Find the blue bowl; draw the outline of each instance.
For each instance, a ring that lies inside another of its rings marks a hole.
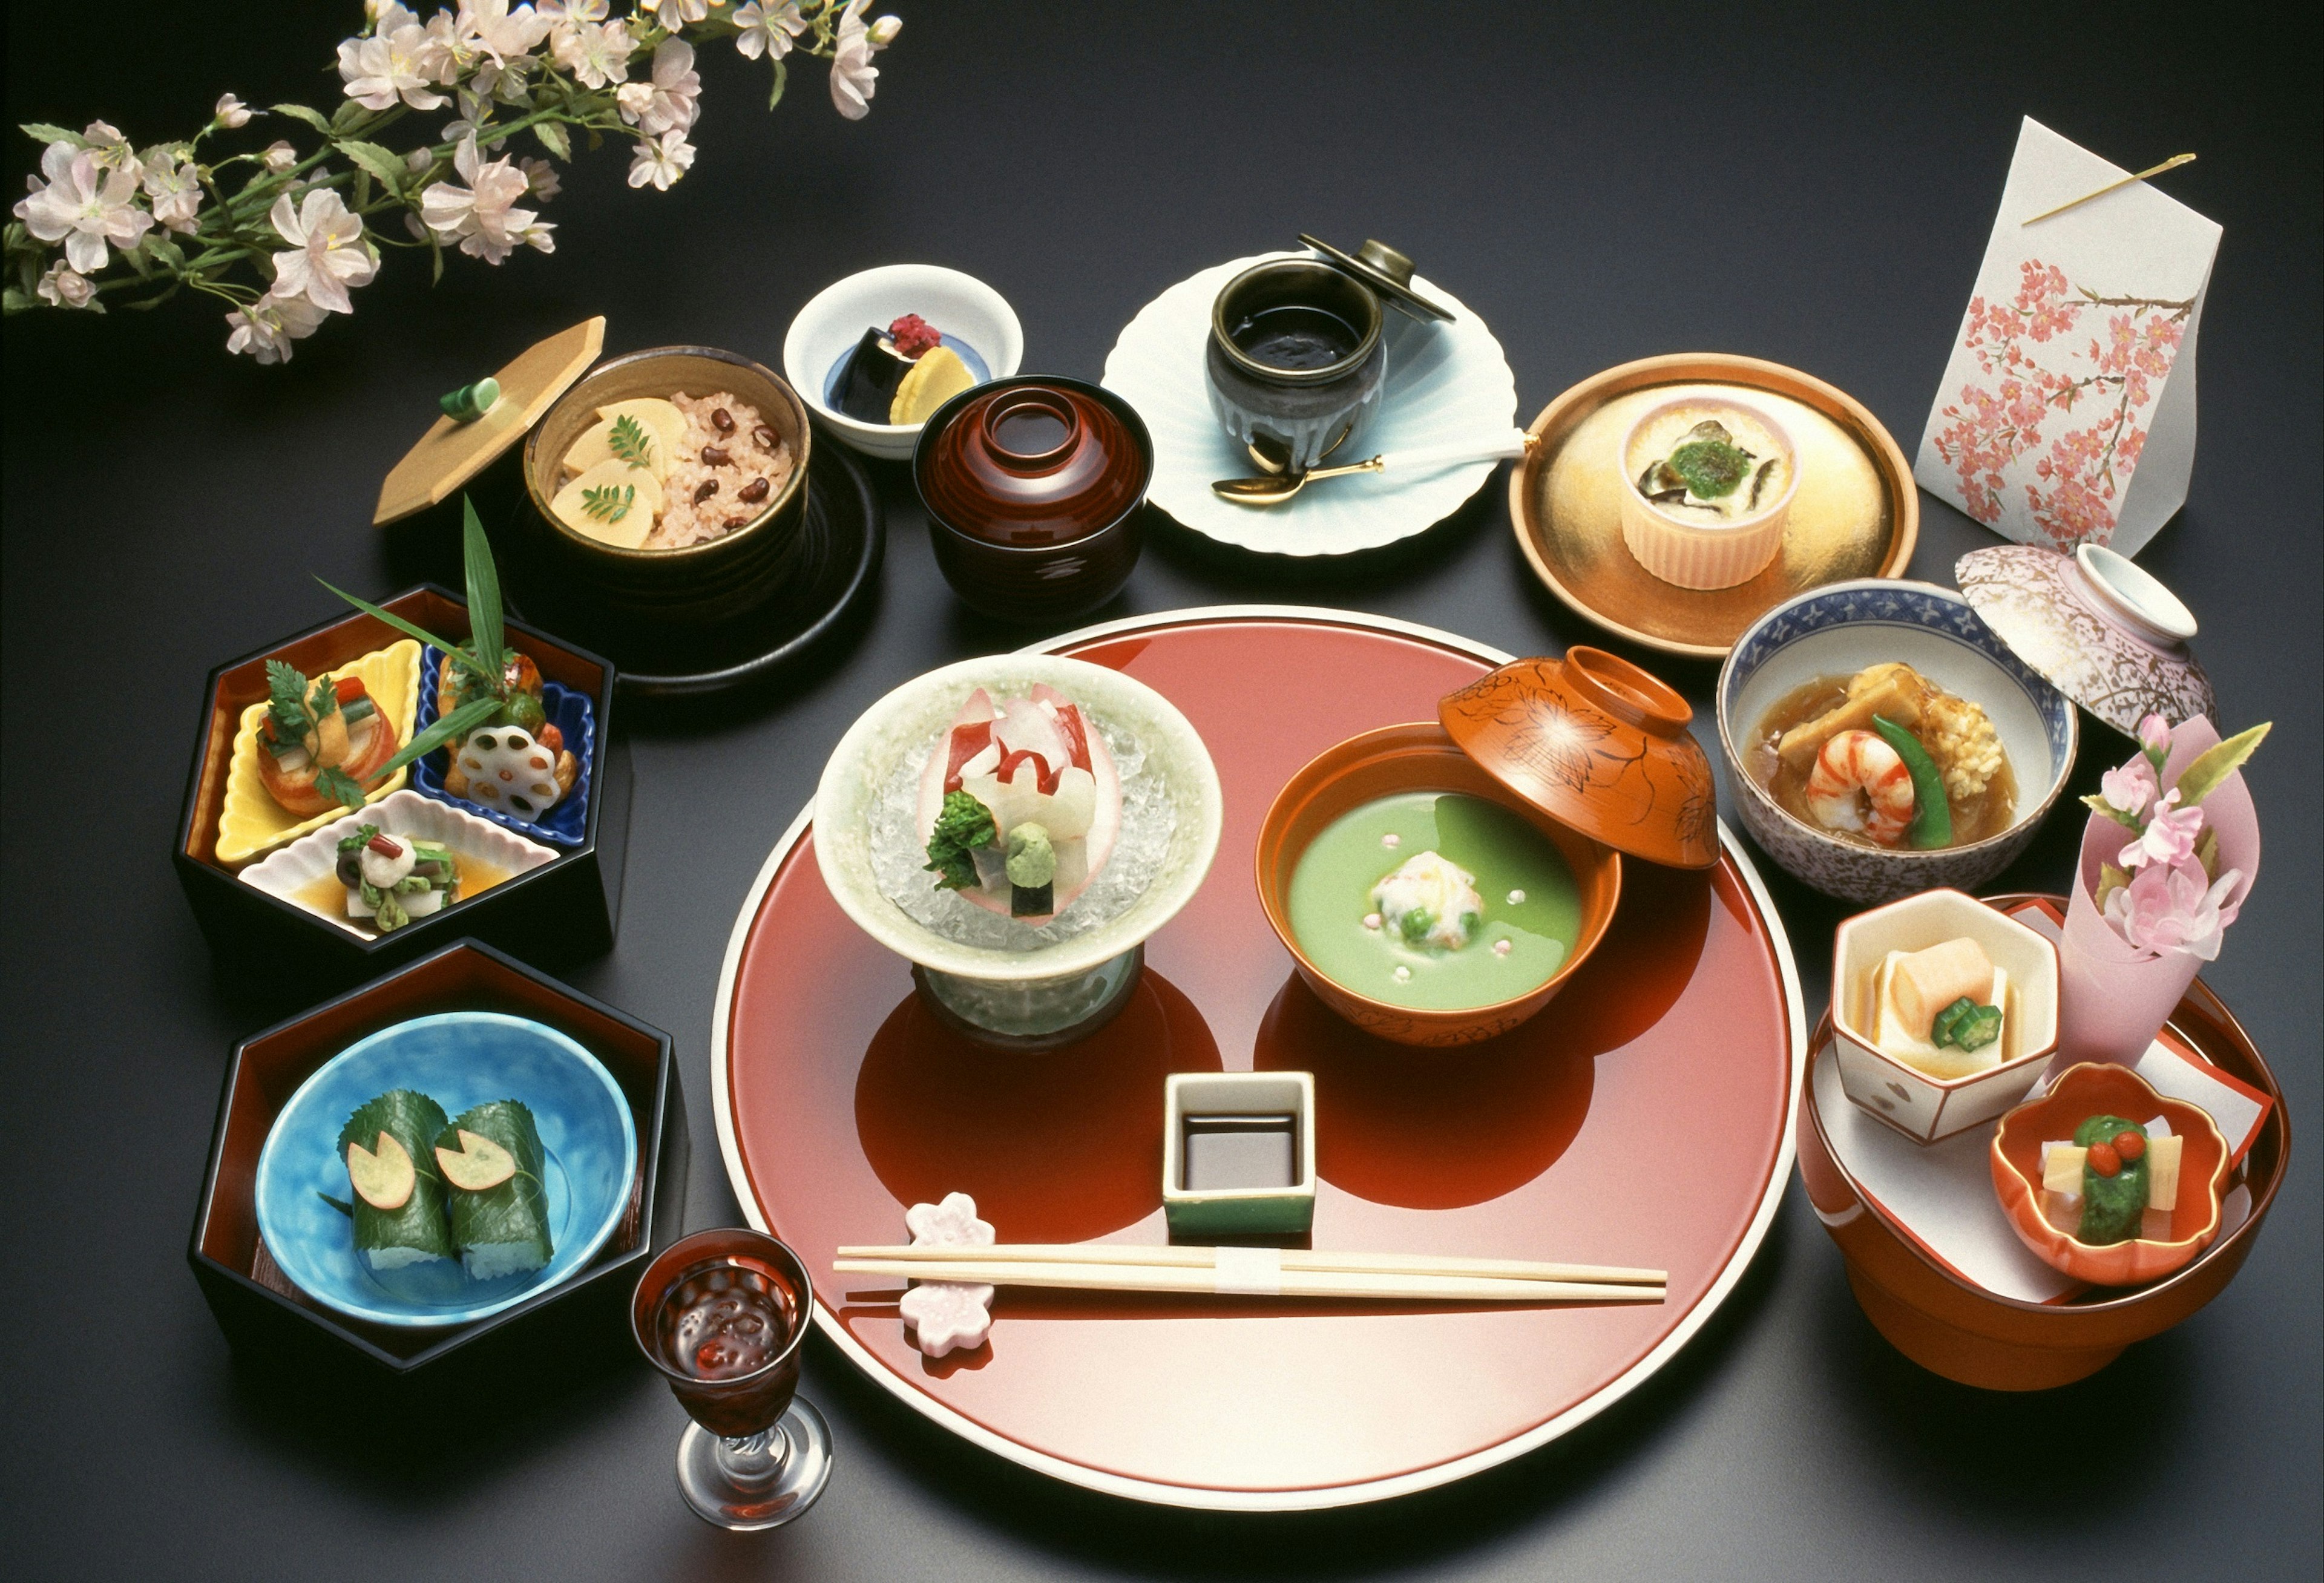
[[[628,1104],[612,1074],[577,1042],[538,1022],[498,1013],[449,1012],[404,1021],[371,1035],[329,1061],[304,1082],[280,1113],[261,1152],[256,1178],[256,1217],[266,1249],[290,1281],[317,1302],[349,1317],[389,1327],[457,1326],[499,1312],[568,1278],[589,1264],[626,1212],[639,1163],[635,1127]],[[427,1092],[453,1118],[475,1104],[515,1098],[530,1107],[541,1137],[554,1255],[545,1269],[481,1281],[469,1281],[455,1261],[379,1275],[366,1268],[354,1252],[349,1217],[318,1195],[347,1201],[351,1184],[336,1144],[347,1118],[368,1100],[397,1088]]]
[[[541,822],[528,821],[481,803],[452,796],[445,788],[445,770],[450,759],[447,747],[426,755],[415,767],[417,786],[423,794],[494,822],[527,836],[569,847],[582,846],[586,833],[591,769],[595,759],[595,720],[590,699],[555,682],[544,680],[541,696],[547,716],[563,733],[567,749],[575,753],[579,768],[572,792],[557,802]],[[423,646],[420,702],[415,733],[429,729],[438,717],[437,704],[442,654],[434,646]]]
[[[1716,695],[1718,725],[1735,809],[1756,842],[1782,867],[1818,890],[1848,900],[1873,905],[1939,887],[1970,891],[2005,868],[2022,852],[2066,787],[2079,745],[2079,717],[2072,701],[2016,657],[1959,594],[1931,584],[1883,578],[1831,584],[1795,596],[1768,611],[1738,638],[1721,669]],[[1947,690],[1982,706],[1995,724],[2017,783],[2016,817],[2007,830],[1973,843],[1931,851],[1877,848],[1840,839],[1784,810],[1748,767],[1758,722],[1782,696],[1807,682],[1892,660],[1904,660]]]

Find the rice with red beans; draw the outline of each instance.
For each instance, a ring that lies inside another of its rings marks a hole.
[[[754,408],[726,391],[696,399],[680,391],[669,398],[687,423],[664,484],[666,502],[663,516],[643,543],[647,548],[673,548],[713,540],[757,520],[783,492],[797,462],[788,445]],[[742,498],[761,479],[767,489],[753,501]],[[731,428],[717,422],[721,413],[731,421]]]

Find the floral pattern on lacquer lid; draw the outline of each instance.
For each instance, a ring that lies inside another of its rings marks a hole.
[[[1576,646],[1563,658],[1527,658],[1510,663],[1440,701],[1439,720],[1458,746],[1513,794],[1567,826],[1627,854],[1667,866],[1701,870],[1717,864],[1720,850],[1715,782],[1708,757],[1686,729],[1692,712],[1678,694],[1644,669],[1603,650]]]

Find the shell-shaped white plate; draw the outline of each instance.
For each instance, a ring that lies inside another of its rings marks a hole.
[[[1212,492],[1213,480],[1252,474],[1250,459],[1222,429],[1209,406],[1204,363],[1213,299],[1231,277],[1265,259],[1313,256],[1300,250],[1257,255],[1214,266],[1173,286],[1146,306],[1122,331],[1106,364],[1102,383],[1131,401],[1149,428],[1157,454],[1149,500],[1180,523],[1213,539],[1262,553],[1300,557],[1341,555],[1383,546],[1418,534],[1454,512],[1485,483],[1499,464],[1480,461],[1431,469],[1345,477],[1312,485],[1285,505],[1259,508],[1231,504]],[[1515,380],[1501,346],[1478,317],[1440,287],[1416,275],[1413,287],[1454,311],[1450,324],[1422,324],[1386,307],[1387,382],[1382,411],[1360,440],[1363,455],[1471,441],[1485,446],[1516,426]]]
[[[315,915],[366,941],[379,937],[376,928],[345,916],[345,890],[333,887],[334,907],[319,907],[310,897],[317,881],[333,875],[337,862],[337,842],[367,822],[390,833],[442,843],[462,860],[473,860],[503,871],[510,879],[556,860],[558,851],[519,836],[494,824],[406,788],[290,843],[240,873],[239,879]]]

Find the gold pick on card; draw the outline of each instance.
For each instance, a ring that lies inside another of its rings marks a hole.
[[[2089,193],[2021,222],[2021,225],[2029,225],[2080,206],[2129,184],[2148,179],[2195,161],[2198,156],[2193,152],[2177,155],[2146,170],[2126,176]]]

